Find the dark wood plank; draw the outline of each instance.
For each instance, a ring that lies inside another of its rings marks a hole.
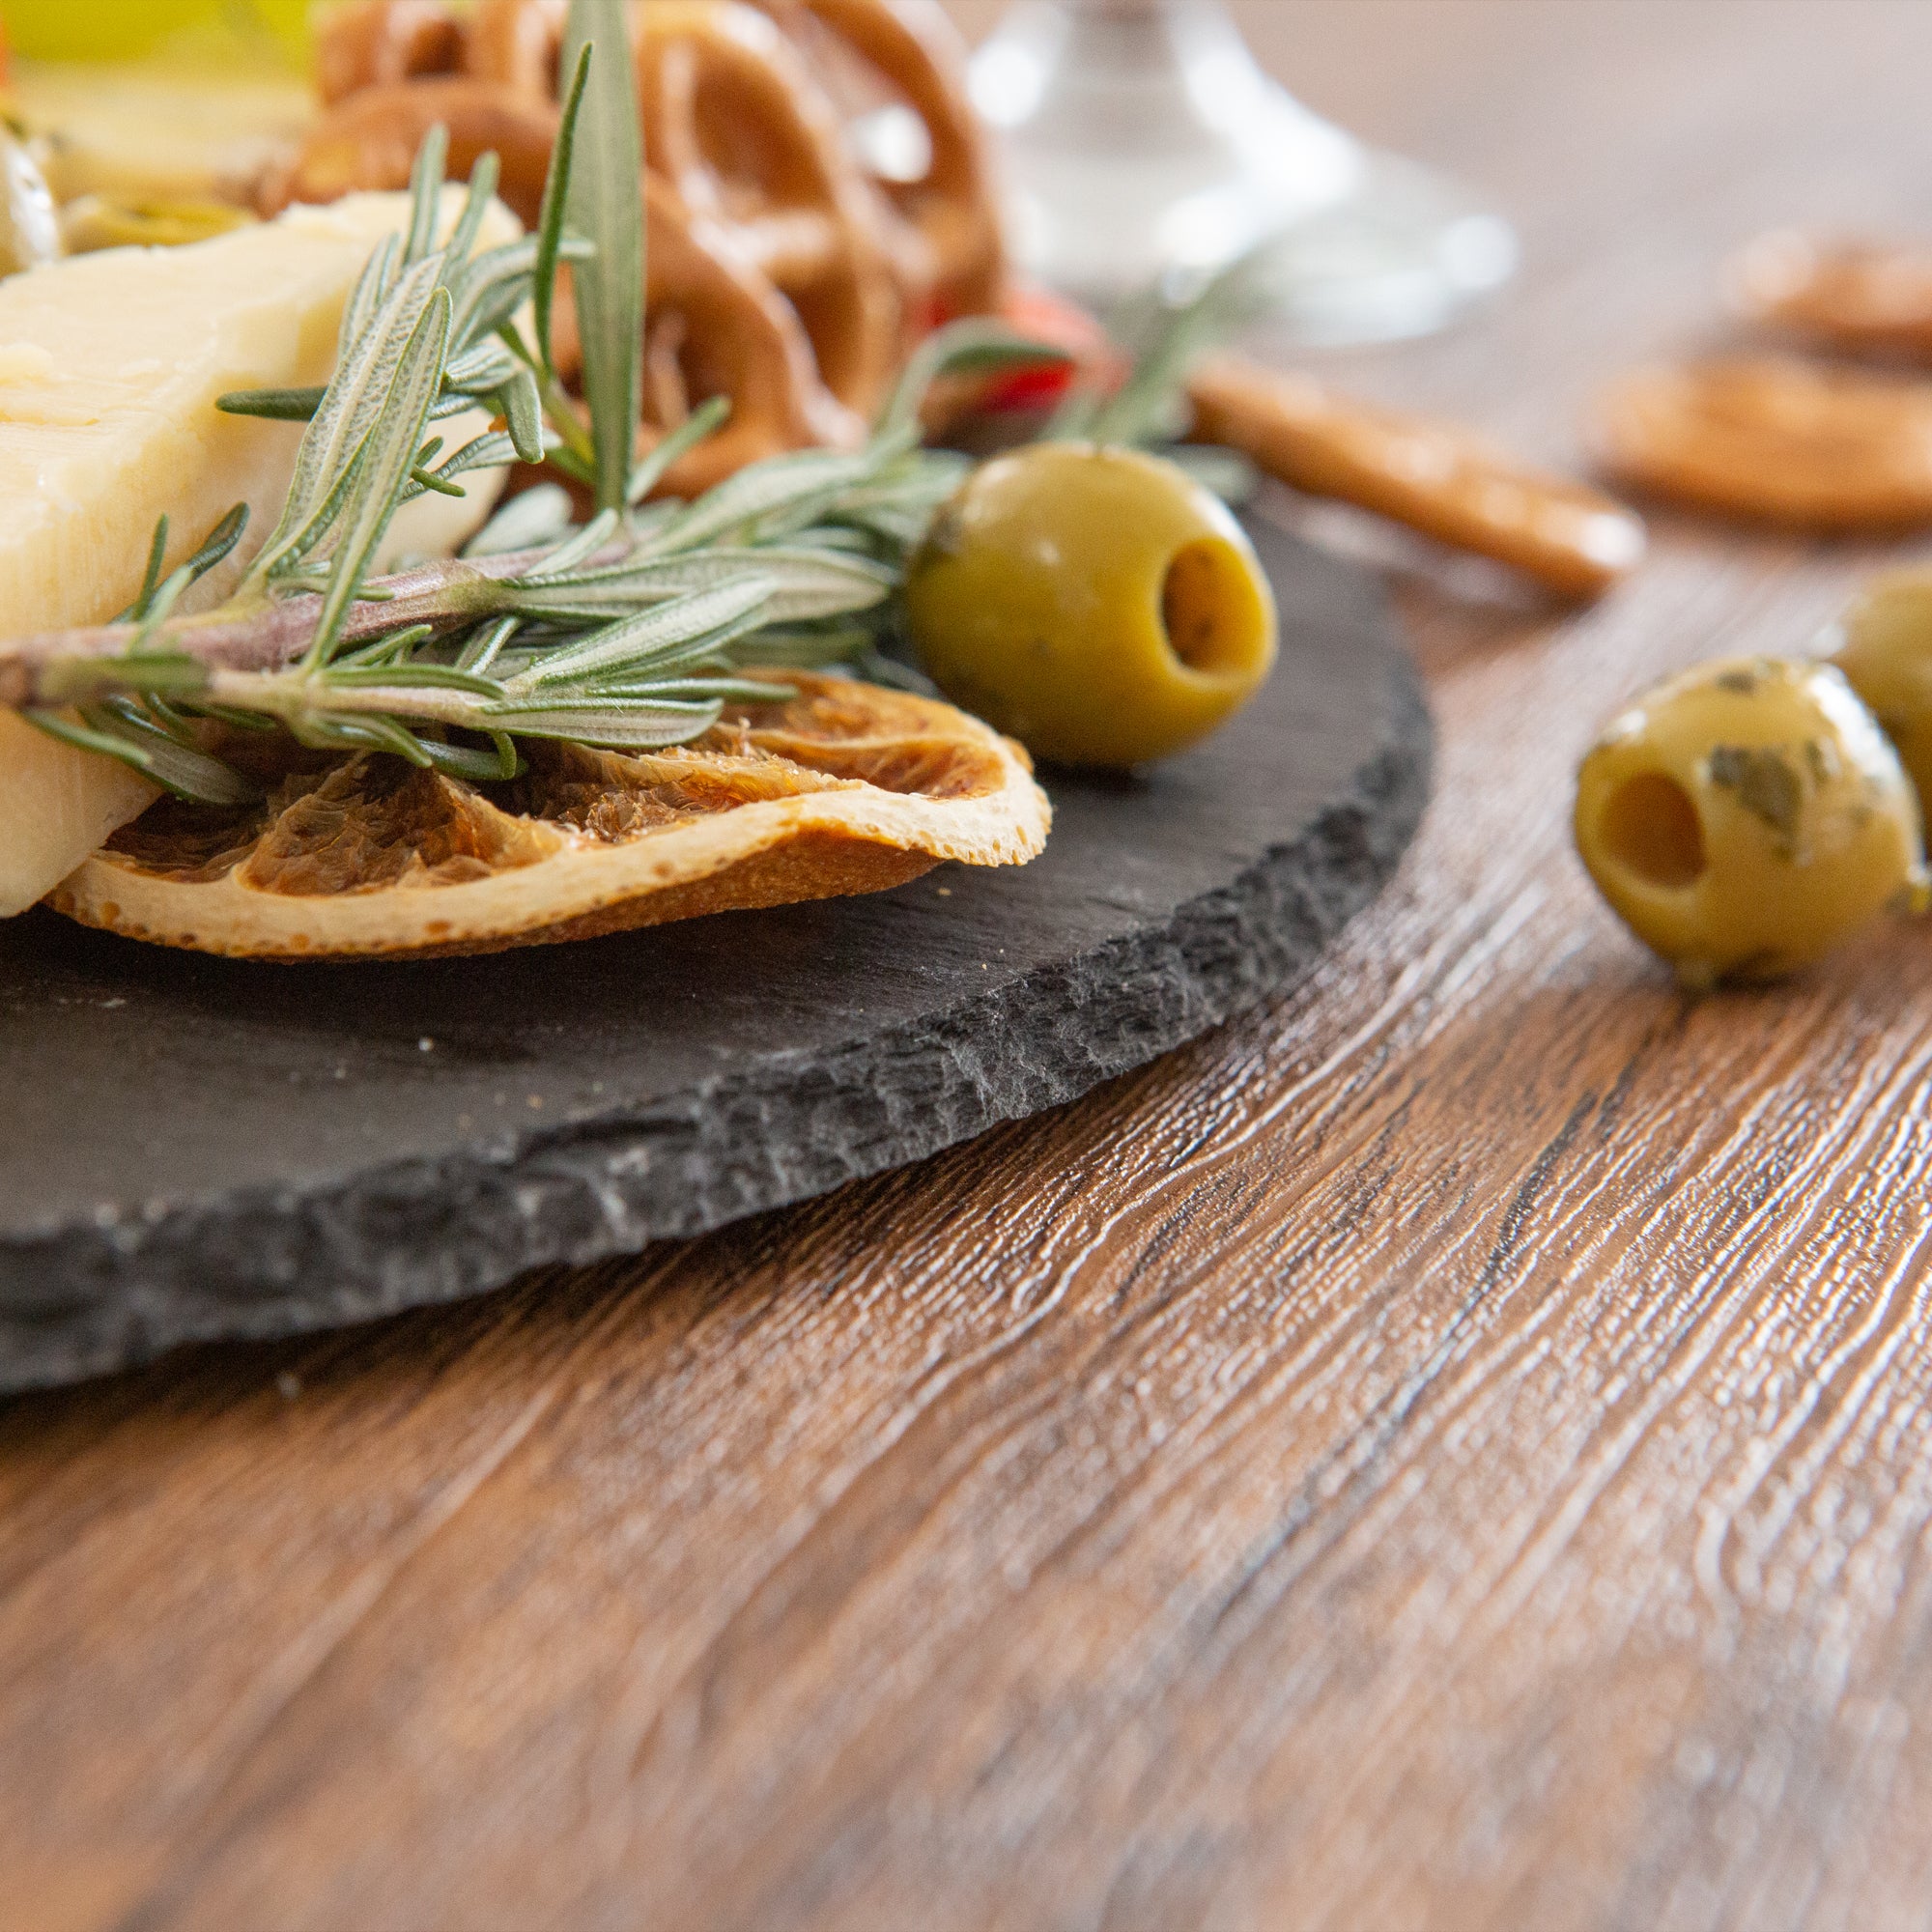
[[[40,1928],[804,1927],[1866,1927],[1920,1922],[1932,1872],[1931,1270],[1927,1270],[1932,962],[1923,929],[1891,931],[1796,987],[1689,1004],[1607,920],[1568,853],[1569,771],[1601,715],[1660,669],[1719,649],[1797,647],[1887,551],[1770,541],[1665,518],[1655,561],[1623,595],[1580,617],[1543,611],[1487,576],[1390,546],[1442,727],[1440,795],[1399,884],[1293,999],[1065,1110],[815,1205],[643,1259],[321,1344],[203,1352],[117,1383],[13,1404],[0,1431],[0,1918]],[[1769,219],[1910,224],[1932,168],[1932,14],[1888,1],[1306,0],[1246,11],[1269,56],[1321,106],[1465,168],[1520,214],[1531,257],[1522,289],[1482,328],[1342,365],[1364,388],[1463,412],[1542,455],[1569,458],[1591,387],[1629,360],[1712,333],[1718,256]]]

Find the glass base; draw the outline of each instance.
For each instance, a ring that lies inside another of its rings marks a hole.
[[[1335,344],[1394,339],[1435,329],[1509,278],[1517,258],[1510,225],[1455,184],[1416,163],[1371,150],[1309,111],[1263,73],[1226,13],[1210,0],[1021,0],[975,58],[974,100],[1004,138],[1015,255],[1027,273],[1102,307],[1158,285],[1184,286],[1243,256],[1257,255],[1273,328],[1298,342]]]

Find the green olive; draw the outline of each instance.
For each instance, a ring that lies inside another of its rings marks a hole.
[[[89,194],[67,205],[60,219],[68,252],[81,254],[124,246],[182,246],[204,241],[255,222],[253,213],[223,202],[190,200],[128,203]]]
[[[1776,977],[1818,958],[1892,904],[1923,908],[1928,891],[1917,801],[1896,753],[1837,669],[1811,662],[1739,659],[1702,667],[1661,685],[1609,724],[1580,767],[1574,829],[1581,858],[1613,909],[1690,984]]]
[[[1838,629],[1838,647],[1832,659],[1874,715],[1892,743],[1919,796],[1922,818],[1932,798],[1932,572],[1899,572],[1877,580],[1849,611]]]
[[[57,258],[63,253],[60,225],[45,177],[24,144],[8,132],[0,131],[0,275],[11,274]]]
[[[980,465],[940,515],[908,579],[907,614],[923,666],[947,695],[1050,761],[1123,768],[1166,756],[1210,733],[1257,691],[1275,661],[1277,625],[1273,594],[1251,546],[1226,507],[1174,465],[1132,451],[1068,443],[1034,445]]]

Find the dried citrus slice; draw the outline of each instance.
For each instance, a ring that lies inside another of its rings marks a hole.
[[[1667,497],[1742,517],[1815,529],[1883,528],[1932,522],[1932,384],[1777,358],[1739,357],[1638,372],[1623,380],[1601,401],[1597,438],[1605,466],[1622,480]]]
[[[881,890],[917,876],[943,859],[984,865],[1024,864],[1042,849],[1051,812],[1020,748],[952,706],[850,681],[788,674],[793,697],[735,709],[696,744],[640,754],[538,744],[519,780],[480,788],[383,756],[327,757],[290,752],[263,804],[229,810],[164,801],[119,834],[49,896],[55,908],[87,923],[156,942],[236,956],[284,959],[476,952],[601,934],[709,913]]]
[[[1828,348],[1848,352],[1895,354],[1923,362],[1932,353],[1932,249],[1921,242],[1819,240],[1787,231],[1763,236],[1744,250],[1730,265],[1729,280],[1738,304],[1753,318],[1793,331]]]

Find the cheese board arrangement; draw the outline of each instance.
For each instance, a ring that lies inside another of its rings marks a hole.
[[[1503,561],[1563,597],[1596,595],[1642,554],[1642,526],[1616,502],[1438,424],[1359,406],[1216,349],[1240,312],[1239,272],[1152,298],[1113,329],[1009,278],[988,153],[943,14],[910,1],[487,0],[473,8],[369,0],[327,15],[315,52],[319,111],[235,180],[219,169],[148,196],[99,161],[80,127],[6,134],[13,273],[0,281],[0,481],[18,510],[0,555],[0,1053],[16,1103],[0,1132],[0,1389],[102,1372],[197,1337],[274,1335],[485,1290],[540,1262],[582,1262],[817,1194],[1083,1092],[1293,983],[1391,873],[1427,797],[1428,714],[1373,578],[1287,535],[1250,506],[1261,471]],[[861,134],[883,99],[921,128],[923,171],[885,170]]]

